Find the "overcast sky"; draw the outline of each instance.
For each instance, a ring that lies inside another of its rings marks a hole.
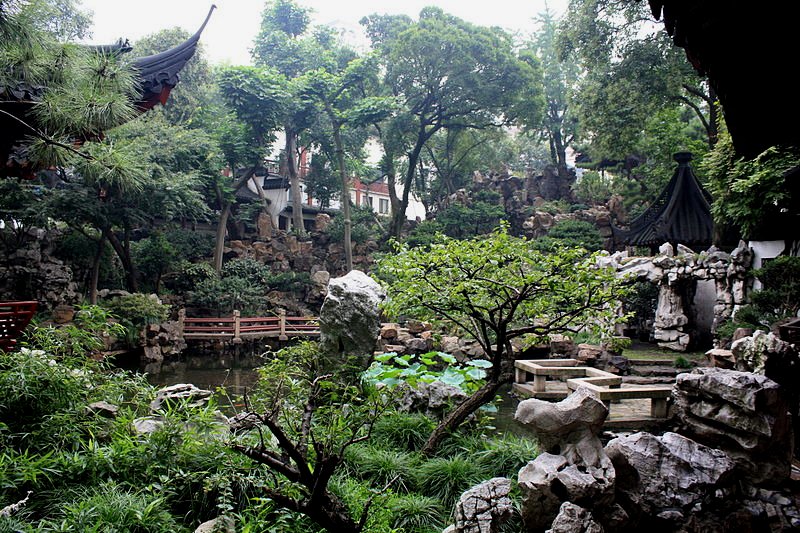
[[[133,42],[145,35],[164,29],[178,26],[194,33],[204,19],[211,4],[215,3],[217,7],[201,39],[208,58],[213,62],[229,62],[235,64],[249,64],[249,49],[258,30],[264,0],[133,0],[82,0],[82,6],[94,12],[93,34],[89,42],[100,44],[112,43],[121,38],[127,38]],[[336,26],[352,33],[360,32],[359,19],[371,13],[405,13],[415,18],[425,5],[437,5],[446,11],[476,24],[500,27],[527,35],[534,29],[533,17],[544,10],[546,4],[557,14],[563,13],[567,0],[303,0],[299,0],[300,4],[310,7],[314,10],[314,22]]]

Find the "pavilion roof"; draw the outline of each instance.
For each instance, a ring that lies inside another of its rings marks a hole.
[[[674,244],[683,244],[690,247],[709,246],[712,242],[714,226],[710,208],[711,198],[708,192],[701,185],[695,175],[690,164],[692,153],[680,152],[673,155],[678,165],[671,179],[658,198],[638,217],[632,221],[628,230],[614,229],[615,241],[633,246],[646,246],[655,247],[667,242]]]

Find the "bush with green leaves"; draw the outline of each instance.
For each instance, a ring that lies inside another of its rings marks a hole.
[[[351,206],[351,242],[358,244],[363,244],[370,240],[377,240],[381,233],[381,229],[376,220],[376,215],[370,206]],[[327,230],[330,237],[333,242],[343,242],[344,236],[344,220],[341,215],[337,215],[333,219]]]
[[[143,285],[153,292],[159,293],[162,277],[170,271],[179,258],[178,253],[174,246],[170,243],[162,232],[157,231],[132,245],[132,255]]]
[[[124,327],[115,322],[115,316],[107,310],[97,305],[84,304],[78,306],[72,322],[59,325],[51,324],[43,325],[38,321],[34,321],[34,327],[26,330],[23,343],[31,348],[41,350],[59,357],[77,356],[98,351],[106,347],[105,339],[112,336],[119,336],[125,334]]]
[[[214,237],[212,234],[203,232],[184,229],[169,229],[164,231],[164,236],[174,249],[178,259],[194,262],[210,256],[213,249]]]
[[[554,225],[547,235],[533,241],[535,246],[539,249],[548,252],[554,252],[563,247],[578,248],[582,248],[590,252],[597,251],[603,249],[603,239],[600,233],[594,225],[589,222],[571,219],[567,219],[561,221]]]
[[[750,293],[750,304],[740,307],[733,320],[728,321],[717,328],[717,336],[726,339],[730,339],[737,328],[747,328],[769,330],[773,324],[783,319],[796,316],[800,308],[800,257],[780,256],[765,263],[762,268],[753,270],[752,275],[762,283],[762,289]]]
[[[103,302],[103,306],[119,318],[120,322],[125,328],[126,341],[131,345],[137,345],[139,335],[143,328],[151,324],[156,324],[167,321],[169,317],[170,306],[161,303],[156,296],[139,293],[134,293],[115,297],[107,301]]]
[[[159,497],[152,493],[141,490],[134,490],[113,482],[108,482],[95,487],[78,490],[73,500],[65,503],[54,520],[45,521],[40,527],[40,531],[46,532],[89,531],[115,531],[135,533],[175,533],[192,531],[180,523],[179,519],[171,514],[164,498]]]

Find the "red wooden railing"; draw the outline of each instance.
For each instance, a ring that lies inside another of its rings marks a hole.
[[[11,302],[0,302],[0,350],[8,351],[16,345],[17,340],[29,323],[36,311],[38,304],[36,301],[15,301]]]
[[[239,311],[235,311],[231,317],[211,318],[189,318],[185,316],[185,310],[180,310],[179,319],[183,333],[184,339],[223,339],[238,343],[247,338],[276,337],[280,340],[287,340],[291,337],[308,336],[319,336],[318,317],[290,317],[281,312],[277,316],[265,317],[250,317],[242,318]]]

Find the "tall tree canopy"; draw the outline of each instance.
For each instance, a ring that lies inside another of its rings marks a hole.
[[[483,129],[512,123],[524,112],[529,120],[541,97],[540,84],[537,72],[529,63],[520,60],[514,52],[511,38],[499,29],[477,26],[445,13],[441,9],[430,7],[422,10],[416,22],[405,17],[373,15],[362,20],[375,47],[384,59],[386,92],[399,98],[404,108],[389,124],[384,124],[382,137],[385,152],[389,158],[404,157],[405,171],[401,179],[402,196],[393,200],[393,217],[390,233],[397,236],[401,231],[420,156],[426,144],[442,128]],[[395,194],[394,162],[387,162],[390,194]]]

